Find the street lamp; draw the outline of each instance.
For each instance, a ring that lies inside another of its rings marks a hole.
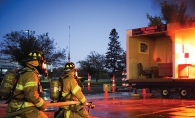
[[[25,32],[28,32],[28,41],[29,39],[29,30],[25,30]]]

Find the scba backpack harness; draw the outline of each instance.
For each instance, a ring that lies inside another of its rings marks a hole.
[[[6,104],[7,104],[13,99],[18,99],[15,97],[19,95],[23,93],[16,94],[18,95],[13,96],[13,93],[16,88],[16,86],[20,77],[20,75],[21,75],[27,72],[33,72],[33,70],[28,70],[24,69],[23,71],[22,69],[16,72],[12,70],[8,70],[5,75],[1,83],[0,88],[0,101],[6,101],[5,105]]]

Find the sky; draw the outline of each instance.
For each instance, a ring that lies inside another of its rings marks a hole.
[[[78,67],[77,61],[85,60],[87,56],[90,52],[94,51],[100,54],[105,54],[107,51],[109,41],[110,43],[109,36],[111,30],[115,28],[118,33],[119,38],[118,40],[121,44],[121,48],[126,51],[126,30],[144,27],[148,26],[149,21],[146,17],[146,12],[153,16],[160,14],[160,9],[158,4],[154,4],[156,0],[0,0],[0,41],[2,41],[4,35],[13,31],[17,31],[26,30],[35,31],[37,36],[38,35],[48,32],[48,36],[52,39],[54,39],[54,43],[58,43],[56,48],[66,49],[68,46],[67,55],[70,50],[70,60]]]

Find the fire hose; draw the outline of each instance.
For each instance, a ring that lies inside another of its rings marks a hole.
[[[38,108],[34,106],[25,108],[22,109],[9,114],[5,114],[7,115],[0,117],[3,118],[8,118],[13,117],[28,111],[34,109]],[[45,106],[48,107],[52,107],[65,106],[77,104],[81,104],[80,103],[79,101],[69,101],[67,102],[63,102],[49,103]],[[94,109],[95,107],[95,106],[92,102],[88,102],[89,103],[86,103],[87,108],[88,106],[88,112],[90,112],[90,109]]]

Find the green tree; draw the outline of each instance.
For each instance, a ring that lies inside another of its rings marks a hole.
[[[156,16],[154,17],[150,16],[147,12],[146,17],[147,15],[147,20],[148,18],[150,22],[149,22],[148,26],[154,26],[163,24],[163,22],[161,18],[162,17]]]
[[[94,68],[95,72],[96,83],[99,79],[99,75],[101,71],[102,72],[104,69],[105,60],[105,56],[97,53],[94,51],[89,54],[91,55],[88,55],[88,57],[91,62],[92,68]]]
[[[164,23],[162,22],[167,23],[171,23],[175,22],[186,23],[184,22],[191,20],[189,19],[193,19],[186,14],[187,7],[183,1],[181,4],[168,4],[167,0],[164,0],[164,1],[160,3],[160,6],[161,12],[160,16],[156,16],[154,17],[150,16],[147,12],[146,16],[148,20],[149,19],[150,23],[149,21],[149,26],[160,25]]]
[[[109,37],[110,42],[108,44],[108,49],[107,49],[108,51],[106,53],[105,68],[106,66],[107,70],[113,74],[115,74],[116,71],[119,71],[120,66],[119,68],[119,66],[121,62],[121,57],[123,52],[123,48],[122,50],[121,45],[119,41],[118,40],[119,37],[117,32],[115,28],[111,30]]]
[[[79,72],[81,72],[84,73],[82,72],[89,73],[91,75],[93,75],[95,72],[95,70],[92,66],[90,62],[92,62],[87,58],[84,60],[78,61],[77,64],[78,62],[80,67],[79,68]],[[78,72],[78,74],[79,74],[79,73]]]
[[[185,14],[186,12],[187,7],[184,3],[183,1],[180,5],[178,4],[167,4],[169,3],[165,0],[164,2],[160,3],[162,15],[162,19],[167,23],[177,22],[184,23],[187,19],[188,21],[188,15]]]
[[[95,76],[96,80],[96,83],[99,79],[100,75],[100,73],[104,71],[105,60],[105,56],[98,53],[94,51],[90,52],[90,55],[87,56],[86,60],[77,62],[80,64],[80,69],[86,72],[90,73],[90,75]]]
[[[7,34],[3,36],[3,40],[1,43],[1,53],[6,56],[9,56],[12,61],[15,61],[22,65],[22,60],[26,59],[27,56],[30,51],[35,50],[41,50],[44,52],[46,60],[47,60],[48,64],[52,64],[53,66],[57,66],[61,65],[65,63],[64,61],[66,58],[66,50],[64,49],[57,49],[54,47],[58,44],[54,44],[54,39],[50,39],[48,35],[48,33],[46,33],[39,35],[35,36],[35,31],[28,31],[28,35],[26,32],[22,31],[12,31],[11,33],[7,33]]]
[[[120,57],[119,56],[118,66],[118,70],[121,72],[126,69],[126,51],[123,51]]]

